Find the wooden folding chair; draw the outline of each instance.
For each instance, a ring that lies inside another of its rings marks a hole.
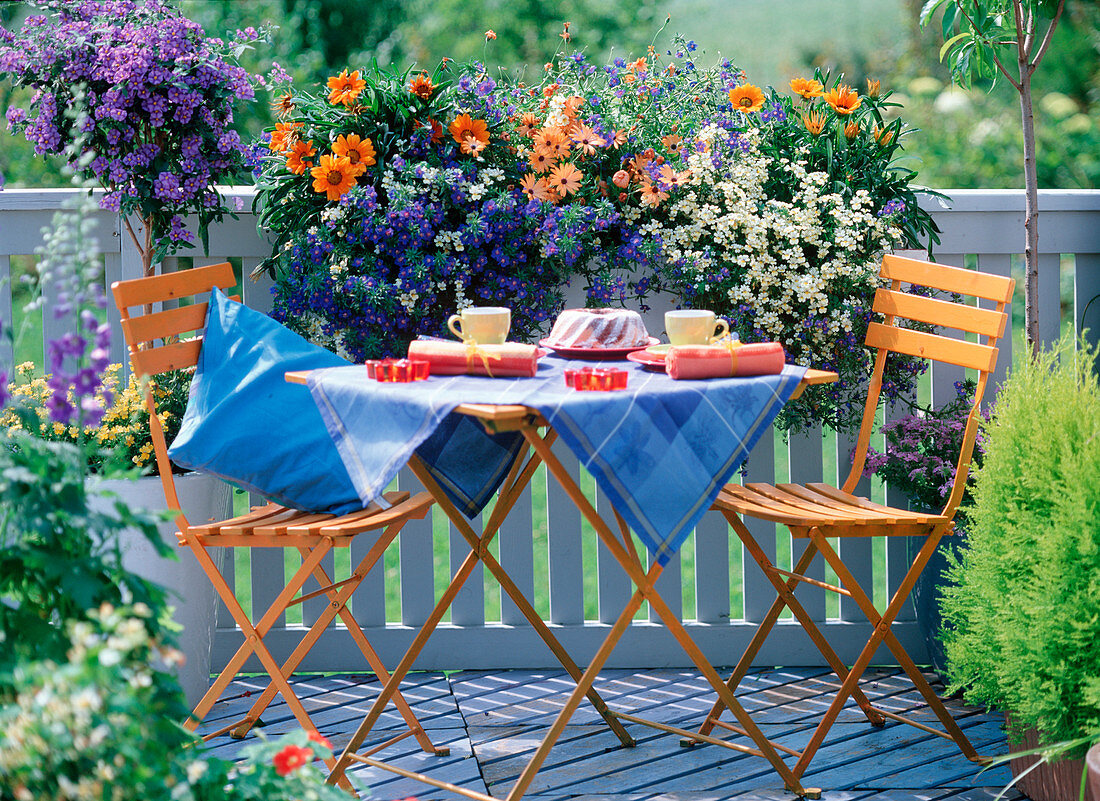
[[[969,760],[982,760],[890,629],[941,538],[953,533],[953,518],[964,491],[978,426],[979,406],[998,355],[997,340],[1004,334],[1014,281],[1009,278],[888,255],[883,258],[881,274],[891,284],[877,291],[873,308],[886,319],[870,325],[864,343],[877,351],[853,466],[841,490],[823,483],[726,485],[715,502],[779,595],[726,683],[732,691],[738,687],[784,608],[789,608],[841,681],[840,689],[802,752],[784,749],[797,760],[791,772],[801,778],[848,698],[854,699],[872,725],[883,726],[887,717],[954,741]],[[940,514],[914,512],[885,506],[852,494],[861,476],[877,410],[885,362],[890,351],[962,366],[979,372],[975,398],[967,422],[952,492]],[[827,539],[836,537],[922,536],[924,544],[882,615]],[[873,632],[850,670],[846,668],[793,593],[800,582],[850,597],[872,624]],[[886,644],[946,731],[874,707],[858,687],[860,679],[880,645]],[[743,515],[786,525],[793,537],[810,540],[791,571],[775,567],[742,521]],[[993,302],[994,310],[900,291],[903,283],[927,287],[949,296],[971,296]],[[904,318],[976,335],[977,343],[898,326]],[[818,551],[837,574],[839,587],[806,576],[806,571]],[[707,737],[716,726],[743,735],[743,730],[719,719],[726,706],[720,697],[697,732]]]
[[[270,676],[270,683],[243,718],[204,736],[209,739],[231,731],[234,737],[244,737],[277,693],[281,694],[301,726],[308,731],[318,731],[287,680],[329,624],[338,614],[381,683],[387,683],[389,675],[346,603],[409,519],[425,517],[433,501],[428,493],[391,492],[385,494],[389,509],[374,504],[363,510],[341,516],[309,513],[271,503],[229,520],[191,525],[181,510],[165,440],[151,388],[146,383],[145,398],[150,414],[150,431],[167,504],[175,512],[180,545],[190,548],[244,635],[244,642],[184,724],[194,731],[253,653]],[[163,275],[116,282],[112,288],[135,374],[141,379],[197,365],[208,303],[201,301],[153,312],[153,305],[210,292],[213,287],[228,289],[237,283],[231,264],[225,263]],[[255,622],[249,619],[210,555],[209,548],[293,548],[303,561],[270,606]],[[263,639],[279,616],[291,607],[324,594],[330,603],[280,667]],[[374,543],[347,579],[334,583],[321,562],[335,548],[348,548],[356,536],[372,532]],[[400,692],[391,698],[409,728],[392,739],[391,743],[413,735],[424,751],[444,756],[449,749],[435,747]],[[303,595],[297,595],[311,575],[321,588]],[[193,331],[195,338],[180,339]]]

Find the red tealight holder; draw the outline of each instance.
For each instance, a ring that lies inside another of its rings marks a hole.
[[[430,362],[421,360],[399,359],[367,360],[366,365],[369,377],[381,382],[392,382],[405,383],[427,379],[430,374]]]
[[[586,367],[575,369],[565,369],[564,374],[566,385],[578,391],[609,391],[626,389],[628,372],[624,370],[612,368],[600,368]]]

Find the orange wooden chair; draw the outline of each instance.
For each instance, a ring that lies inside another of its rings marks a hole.
[[[180,545],[191,549],[244,635],[244,642],[184,724],[194,731],[253,653],[270,676],[270,683],[243,718],[205,736],[206,740],[229,731],[236,737],[244,737],[277,693],[281,694],[301,726],[308,731],[318,731],[287,680],[329,624],[338,615],[383,685],[390,677],[347,605],[351,596],[409,519],[425,517],[433,501],[428,493],[389,492],[385,497],[391,506],[384,510],[376,503],[363,510],[341,516],[308,513],[271,503],[225,521],[191,524],[180,509],[163,430],[158,419],[152,391],[147,384],[145,394],[157,464],[168,506],[175,511]],[[227,289],[237,284],[231,264],[225,263],[168,274],[117,282],[111,285],[135,373],[140,379],[197,365],[207,308],[205,300],[153,312],[153,305],[206,293],[215,287]],[[249,619],[210,555],[209,548],[291,548],[301,555],[302,563],[269,607],[255,622]],[[330,603],[281,666],[264,643],[264,637],[285,609],[324,594]],[[334,548],[347,548],[356,536],[369,533],[374,543],[346,580],[334,582],[321,563]],[[449,750],[435,747],[399,691],[392,700],[409,728],[389,742],[413,736],[426,752],[443,755]],[[321,588],[305,595],[297,595],[311,575]],[[193,331],[199,336],[180,339]]]
[[[998,355],[997,340],[1004,335],[1014,282],[1009,278],[889,255],[883,258],[881,275],[891,283],[877,291],[873,308],[886,319],[870,325],[864,342],[877,351],[853,466],[841,489],[820,483],[771,485],[758,483],[726,485],[715,502],[779,595],[726,684],[732,691],[737,688],[784,608],[790,609],[840,679],[840,689],[802,752],[776,744],[776,748],[797,759],[791,772],[800,780],[848,698],[853,698],[871,723],[882,727],[887,717],[954,741],[968,759],[980,761],[976,751],[889,628],[942,537],[953,533],[953,518],[963,494],[977,432],[980,403]],[[976,369],[979,375],[973,406],[969,414],[953,488],[944,509],[938,515],[888,507],[852,494],[861,476],[877,410],[885,361],[890,351]],[[882,615],[827,540],[832,537],[922,536],[924,544]],[[850,597],[872,624],[873,632],[850,670],[846,668],[793,593],[800,581]],[[885,643],[944,727],[945,732],[872,706],[859,687],[859,681],[879,646]],[[793,537],[807,539],[807,546],[791,572],[774,566],[742,521],[743,515],[786,525]],[[937,298],[918,296],[899,291],[903,283],[928,287],[951,296],[970,296],[993,302],[995,309],[985,309]],[[899,327],[903,318],[976,335],[977,343]],[[841,586],[833,586],[805,575],[818,551],[837,574]],[[743,735],[742,730],[719,719],[726,706],[718,700],[697,733],[708,736],[716,726]]]

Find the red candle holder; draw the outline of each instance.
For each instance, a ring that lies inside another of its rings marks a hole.
[[[422,360],[402,359],[383,359],[381,360],[370,360],[365,363],[369,377],[381,382],[390,382],[405,383],[424,380],[430,376],[430,362]]]
[[[566,385],[578,391],[610,391],[626,389],[627,385],[628,371],[614,368],[602,368],[586,367],[574,369],[565,369],[564,374]]]

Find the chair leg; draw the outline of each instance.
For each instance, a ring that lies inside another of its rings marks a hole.
[[[339,614],[372,669],[383,684],[389,679],[389,675],[352,613],[347,607],[348,602],[361,583],[400,531],[403,521],[387,527],[353,571],[347,583],[338,590],[332,588],[333,582],[322,566],[318,565],[313,574],[330,602],[281,667],[282,676],[288,677],[294,672],[335,616]],[[449,748],[436,748],[399,690],[392,700],[409,728],[408,734],[416,737],[418,743],[425,752],[437,755],[449,755]],[[242,739],[258,720],[277,692],[273,681],[257,699],[243,720],[232,732],[233,737]],[[298,547],[303,560],[308,558],[309,548]]]
[[[288,706],[301,726],[308,731],[318,731],[301,702],[290,686],[273,656],[263,642],[263,638],[277,619],[285,610],[309,576],[332,547],[330,542],[314,549],[285,586],[256,625],[250,621],[203,545],[189,537],[188,542],[204,570],[244,635],[245,640],[183,725],[191,732],[195,729],[237,674],[251,654],[255,654],[270,677],[277,691],[282,694]]]
[[[934,552],[944,533],[942,529],[930,534],[895,593],[884,614],[880,616],[869,598],[831,547],[821,551],[844,585],[851,591],[853,599],[876,629],[865,651],[869,650],[868,662],[879,644],[885,643],[945,729],[947,733],[968,759],[979,763],[982,759],[892,631],[890,627],[910,594],[921,572]],[[820,547],[825,538],[815,529],[810,532]]]

